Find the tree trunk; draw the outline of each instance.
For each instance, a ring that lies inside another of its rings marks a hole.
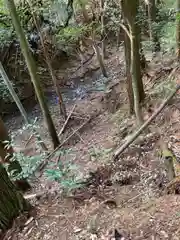
[[[126,76],[127,80],[126,78],[127,89],[129,104],[129,113],[132,114],[133,114],[134,110],[134,100],[132,84],[131,69],[130,70],[131,62],[131,45],[129,37],[128,38],[127,33],[124,32],[124,41],[125,53],[126,69]]]
[[[4,123],[0,117],[0,154],[1,162],[4,163],[8,163],[8,172],[14,174],[11,174],[14,178],[22,172],[21,164],[20,166],[19,162],[15,159],[14,158],[12,162],[14,151],[11,145],[7,147],[8,142],[10,142],[10,138],[9,138],[7,130]],[[18,189],[25,191],[31,188],[30,187],[30,186],[26,179],[19,179],[21,180],[16,180],[15,183]]]
[[[44,43],[40,27],[37,20],[37,15],[36,17],[34,12],[33,14],[32,3],[29,2],[31,1],[28,1],[29,6],[31,9],[33,15],[33,19],[38,32],[40,37],[40,41],[43,48],[43,49],[45,60],[47,64],[54,86],[58,99],[60,109],[60,113],[64,118],[65,119],[67,118],[67,114],[66,107],[64,103],[62,95],[55,75],[52,66],[51,61],[49,56],[48,51],[45,46]]]
[[[56,77],[53,70],[52,66],[48,57],[46,57],[46,62],[48,66],[51,77],[54,84],[55,90],[58,97],[58,100],[60,108],[60,113],[64,118],[65,120],[67,117],[67,113],[65,103],[64,103],[60,88],[57,81]]]
[[[145,72],[147,67],[147,64],[145,56],[142,45],[141,40],[140,41],[140,60],[141,68],[142,72]]]
[[[134,97],[134,108],[137,120],[137,122],[139,126],[142,125],[143,121],[143,117],[142,116],[140,104],[141,94],[139,87],[139,81],[142,77],[141,78],[141,73],[139,68],[140,64],[140,59],[137,55],[136,46],[137,48],[138,43],[136,37],[136,33],[135,29],[132,28],[132,33],[131,50],[131,70],[132,82]]]
[[[129,114],[133,114],[134,110],[134,100],[132,84],[131,67],[131,42],[129,37],[125,31],[124,32],[124,49],[125,53],[126,71],[126,81],[127,89],[129,104]],[[126,17],[125,16],[125,11],[126,11],[125,7],[125,2],[123,1],[121,2],[122,14],[122,20],[124,20],[124,24],[127,30],[129,31],[129,29]]]
[[[10,180],[6,172],[1,163],[0,164],[0,212],[0,229],[5,230],[11,225],[15,217],[16,218],[22,212],[30,210],[31,206],[30,205],[23,197],[21,193],[17,191],[15,186]]]
[[[178,15],[177,22],[176,37],[177,41],[177,57],[179,62],[180,60],[180,0],[177,0],[177,11]]]
[[[140,30],[137,19],[138,10],[139,4],[139,0],[134,0],[133,2],[129,0],[123,0],[122,3],[122,7],[124,19],[125,24],[129,24],[131,48],[130,61],[128,56],[127,60],[127,64],[128,63],[130,62],[130,66],[128,68],[131,73],[132,82],[133,88],[134,104],[134,108],[138,122],[138,124],[142,124],[142,120],[140,108],[140,102],[144,101],[145,95],[142,79],[141,68],[140,43]],[[127,45],[127,40],[126,43]]]
[[[100,68],[102,72],[103,76],[107,78],[108,77],[106,69],[104,63],[102,56],[100,53],[99,47],[97,45],[95,41],[96,40],[92,40],[92,44],[97,57],[98,63],[99,61]]]
[[[153,43],[154,45],[153,52],[159,52],[161,50],[160,45],[157,29],[152,25],[156,25],[154,24],[158,23],[157,20],[157,14],[156,1],[154,0],[149,0],[148,3],[148,15],[149,27],[150,35],[150,39]]]
[[[101,15],[101,36],[102,46],[101,44],[102,52],[102,58],[104,61],[105,55],[105,30],[104,15],[104,0],[100,0]]]
[[[9,79],[7,75],[1,62],[0,63],[0,73],[11,95],[19,110],[22,116],[23,117],[26,124],[30,124],[27,114],[21,102],[12,85],[12,84]],[[42,149],[46,151],[48,150],[46,146],[42,140],[38,132],[33,128],[33,131],[34,135],[37,139],[38,143],[42,148]]]
[[[145,95],[142,79],[141,68],[140,45],[140,29],[138,23],[137,15],[138,15],[139,0],[133,0],[135,1],[127,0],[123,0],[122,3],[124,18],[126,23],[128,23],[131,36],[131,73],[133,90],[134,100],[134,108],[137,119],[138,124],[141,125],[143,120],[141,115],[140,102],[144,101]]]
[[[54,147],[55,148],[60,144],[59,139],[57,135],[56,130],[49,111],[44,95],[41,88],[39,79],[37,73],[37,68],[33,59],[32,54],[28,46],[28,44],[25,35],[21,26],[20,23],[16,10],[15,3],[14,5],[14,0],[6,0],[7,5],[10,12],[14,27],[19,38],[22,51],[25,58],[30,75],[38,98],[44,118],[47,124],[50,135],[51,136]]]

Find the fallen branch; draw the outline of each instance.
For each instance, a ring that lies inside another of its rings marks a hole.
[[[49,154],[41,164],[37,167],[36,171],[37,171],[41,172],[46,165],[47,165],[48,161],[61,147],[75,134],[87,124],[91,119],[91,117],[89,117],[87,121],[81,125],[78,129],[74,130],[72,134],[70,134],[70,136],[65,139],[54,151]]]
[[[72,134],[70,134],[70,136],[66,138],[63,142],[64,143],[62,143],[57,147],[59,148],[63,146],[69,139],[81,129],[89,122],[91,118],[89,117],[87,121],[81,125],[78,129],[74,130]]]
[[[63,133],[67,125],[72,114],[73,113],[76,106],[76,104],[75,104],[69,114],[65,122],[58,135],[58,137]]]
[[[124,152],[125,149],[129,147],[129,146],[150,124],[158,115],[165,107],[167,104],[174,96],[180,88],[180,86],[178,86],[169,96],[160,106],[152,115],[136,132],[130,137],[130,139],[125,142],[121,147],[116,150],[113,156],[113,160],[116,160],[122,152]]]

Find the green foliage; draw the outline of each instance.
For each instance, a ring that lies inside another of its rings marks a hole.
[[[176,18],[178,20],[180,20],[180,13],[177,13]]]
[[[11,23],[11,19],[6,8],[5,9],[4,1],[1,0],[0,3],[0,47],[4,47],[2,46],[9,44],[10,40],[11,41],[13,37],[13,28]]]
[[[105,29],[108,33],[110,31],[111,33],[114,32],[116,36],[117,35],[119,31],[119,24],[121,21],[121,8],[120,10],[119,4],[115,3],[117,2],[112,0],[106,2],[105,12],[104,13],[106,25],[105,23]]]
[[[166,4],[162,5],[161,7],[162,7],[159,11],[160,18],[161,22],[161,42],[162,50],[164,51],[168,51],[168,52],[173,50],[174,47],[175,49],[176,43],[176,18],[178,17],[176,13],[176,9],[172,7],[174,6],[169,4],[167,0]]]
[[[55,153],[54,157],[56,157],[60,159],[61,157],[66,158],[67,155],[70,160],[66,160],[62,162],[60,161],[59,160],[57,164],[51,163],[49,164],[47,169],[45,171],[45,175],[51,180],[58,182],[64,191],[69,191],[73,189],[81,186],[80,182],[81,176],[80,172],[78,170],[77,166],[71,163],[74,159],[74,155],[72,154],[71,149],[65,150],[67,149],[61,149]],[[19,162],[22,168],[22,172],[18,175],[13,172],[12,170],[9,174],[9,171],[8,173],[11,179],[14,180],[25,178],[30,178],[34,173],[38,166],[44,161],[46,157],[46,153],[42,153],[34,156],[26,156],[21,152],[15,152],[10,160],[12,162],[16,160]],[[32,133],[30,132],[31,135],[33,132],[32,128],[33,129],[38,128],[36,121],[35,120],[33,124],[26,125],[21,129],[18,132],[18,134],[22,134],[25,130],[30,130],[31,128]],[[13,134],[11,137],[11,141],[4,141],[4,144],[6,144],[6,148],[14,147],[15,145],[15,137]],[[8,171],[8,169],[9,163],[6,163],[5,166]],[[37,147],[38,148],[40,142],[36,141]],[[9,157],[8,155],[5,157]]]
[[[81,186],[80,179],[81,176],[80,175],[77,166],[69,161],[63,161],[63,163],[60,159],[57,164],[51,164],[48,166],[52,168],[50,168],[45,170],[45,173],[48,179],[58,182],[64,191],[70,191]],[[57,155],[63,156],[69,153],[72,150],[61,150],[56,152]]]
[[[71,43],[73,43],[79,39],[81,37],[82,37],[84,32],[87,31],[87,26],[70,26],[66,28],[61,30],[59,33],[59,41],[65,41],[65,42],[67,41]]]
[[[33,13],[36,18],[36,20],[41,27],[41,16],[45,15],[44,14],[45,9],[49,8],[50,2],[51,1],[41,1],[43,0],[35,1],[37,0],[32,1],[20,0],[17,5],[17,12],[19,16],[23,29],[28,30],[33,30],[33,29],[35,26],[33,15]]]
[[[72,51],[76,46],[78,41],[86,35],[86,33],[93,31],[91,30],[97,27],[93,25],[95,24],[93,23],[92,23],[88,25],[77,25],[69,26],[60,30],[56,36],[58,44],[66,51]]]
[[[166,1],[158,6],[157,13],[157,18],[156,22],[153,22],[152,27],[152,31],[156,32],[160,40],[161,48],[162,51],[170,51],[172,52],[176,44],[176,19],[178,16],[176,13],[176,9],[172,7],[174,6],[170,1]],[[144,33],[146,34],[147,33],[148,25],[148,19],[145,12],[141,7],[139,11],[138,20],[139,20]],[[145,49],[145,50],[150,51],[152,50],[153,44],[150,40],[147,40],[142,43]]]
[[[14,178],[11,171],[10,175],[11,173],[10,177],[14,180],[25,178],[28,178],[33,175],[35,171],[40,164],[44,158],[44,154],[42,154],[34,156],[26,156],[22,153],[14,153],[13,158],[12,157],[11,161],[18,160],[22,167],[22,172],[16,176]]]
[[[176,46],[176,25],[177,24],[169,22],[171,23],[168,23],[163,27],[162,32],[162,36],[161,40],[162,50],[167,51],[170,53],[174,53],[173,52]]]
[[[43,163],[45,156],[46,158],[46,153],[44,152],[40,154],[33,156],[26,156],[21,152],[15,152],[10,160],[12,162],[16,160],[19,162],[22,168],[22,172],[19,174],[14,176],[13,172],[12,170],[10,174],[8,171],[9,176],[15,180],[17,179],[28,178],[32,176],[37,168],[42,161]],[[33,134],[34,136],[34,132],[33,129],[36,129],[36,131],[39,127],[37,123],[36,122],[36,118],[35,121],[31,124],[24,125],[18,132],[19,136],[20,135],[25,132],[23,131],[29,130],[30,136]],[[6,148],[15,147],[15,135],[12,134],[11,137],[11,141],[4,141],[4,144],[6,144]],[[40,142],[36,140],[36,144],[35,148],[38,149],[40,148],[39,143],[40,145]],[[8,163],[4,165],[8,170],[8,165],[10,165]],[[5,157],[9,157],[8,155]]]
[[[6,101],[10,100],[11,99],[12,99],[8,89],[1,77],[0,75],[0,100],[4,99]]]

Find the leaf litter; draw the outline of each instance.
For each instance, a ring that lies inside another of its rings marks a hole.
[[[125,141],[125,137],[133,131],[135,121],[133,116],[122,123],[121,108],[127,105],[127,98],[125,93],[121,92],[121,106],[116,113],[110,113],[107,108],[104,109],[102,105],[102,93],[93,93],[87,98],[76,101],[77,113],[88,115],[92,117],[92,121],[86,125],[82,130],[78,132],[79,136],[76,136],[64,145],[65,150],[71,148],[71,151],[64,156],[59,157],[61,162],[68,160],[77,166],[77,174],[81,174],[81,179],[83,186],[73,190],[65,195],[59,185],[55,182],[49,181],[44,174],[39,178],[34,180],[31,195],[39,191],[44,191],[43,195],[31,200],[35,207],[37,213],[30,216],[22,216],[25,218],[23,227],[18,223],[13,226],[6,235],[4,239],[20,240],[33,239],[73,239],[110,239],[131,239],[135,240],[146,239],[179,239],[180,227],[179,228],[180,216],[180,195],[164,195],[163,191],[166,181],[163,164],[157,153],[158,151],[156,144],[157,140],[161,137],[166,140],[177,156],[180,151],[179,121],[178,96],[158,117],[153,124],[155,130],[158,126],[159,132],[144,133],[124,152],[116,162],[112,162],[112,154],[114,149]],[[116,58],[111,56],[108,60],[108,67],[113,74],[111,82],[119,80],[119,68]],[[156,77],[147,82],[151,85],[151,112],[156,108],[154,100],[158,93],[155,89],[153,96],[153,88]],[[162,67],[156,69],[159,82],[164,79],[164,74],[171,74],[166,69],[161,76]],[[122,81],[118,84],[121,89],[125,87],[124,75],[122,73]],[[75,127],[80,124],[77,120],[75,124],[72,119],[70,126]],[[57,155],[51,159],[51,163],[57,163]],[[151,75],[156,76],[156,73],[150,69]],[[161,102],[162,95],[159,93],[159,100],[155,100]],[[178,76],[178,70],[172,73]],[[62,129],[55,120],[59,130]],[[148,110],[145,111],[144,116],[148,114]],[[67,108],[72,110],[72,105]],[[52,170],[55,164],[51,164]],[[64,132],[67,135],[68,130]],[[153,64],[149,66],[153,68]]]

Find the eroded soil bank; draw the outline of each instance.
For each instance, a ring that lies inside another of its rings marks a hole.
[[[33,188],[30,194],[43,192],[40,197],[35,197],[30,200],[36,209],[28,221],[24,215],[15,221],[13,227],[6,235],[5,239],[21,240],[32,239],[90,239],[133,239],[175,239],[179,239],[180,207],[180,195],[164,195],[163,190],[167,180],[164,171],[164,166],[158,154],[157,140],[161,137],[167,141],[178,157],[179,145],[180,113],[178,107],[178,95],[158,117],[153,124],[154,128],[143,134],[121,155],[119,161],[112,162],[112,154],[114,149],[122,144],[135,129],[135,120],[133,116],[128,116],[128,105],[125,80],[123,54],[117,53],[109,56],[106,62],[109,77],[105,80],[96,72],[98,79],[95,84],[83,82],[80,88],[85,88],[85,96],[81,95],[75,99],[71,93],[71,100],[68,105],[68,113],[77,104],[67,128],[60,141],[65,141],[62,148],[70,151],[65,155],[57,154],[50,159],[46,168],[56,169],[59,161],[64,163],[68,160],[77,167],[76,174],[85,184],[81,187],[63,196],[59,183],[49,180],[44,171],[31,180]],[[158,90],[157,85],[166,79],[170,75],[176,79],[179,74],[179,69],[174,70],[176,66],[165,58],[163,62],[159,65],[152,62],[149,64],[148,75],[144,76],[147,95],[147,104],[144,108],[144,119],[148,118],[161,102],[165,92]],[[63,121],[59,116],[58,106],[52,101],[51,110],[58,132],[63,125]],[[15,141],[17,146],[24,147],[29,136],[24,133],[16,137]],[[45,124],[39,117],[40,131],[47,144],[50,144]],[[32,141],[28,146],[31,150],[28,154],[35,155],[34,142]],[[13,121],[21,126],[22,119],[16,116]],[[83,125],[68,141],[67,139],[70,134]],[[158,126],[160,133],[153,130]],[[8,120],[7,124],[14,125]]]

